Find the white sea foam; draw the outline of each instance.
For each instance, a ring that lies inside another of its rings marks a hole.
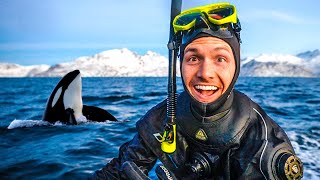
[[[10,129],[21,128],[26,127],[43,126],[61,126],[65,125],[65,124],[59,121],[58,121],[53,124],[46,121],[40,120],[13,120],[7,128]],[[89,122],[86,118],[85,116],[81,116],[77,119],[76,120],[78,124],[83,124]]]
[[[50,125],[50,123],[46,121],[38,120],[13,120],[8,127],[8,129],[20,128],[25,127],[42,126],[46,126]]]
[[[80,124],[88,122],[87,118],[85,116],[81,115],[80,117],[76,119],[77,123]]]
[[[304,178],[307,179],[316,179],[320,176],[320,172],[318,172],[318,168],[317,168],[316,164],[318,164],[318,158],[314,158],[317,157],[319,153],[319,151],[320,143],[318,139],[314,139],[307,136],[308,135],[298,133],[293,131],[289,131],[291,132],[287,132],[287,133],[297,155],[302,161],[304,165],[308,164],[308,167],[304,166]]]

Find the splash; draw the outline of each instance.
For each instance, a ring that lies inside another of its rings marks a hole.
[[[57,126],[66,125],[59,121],[58,121],[53,124],[46,121],[40,120],[13,120],[7,128],[8,129],[22,128],[27,127],[44,126]],[[83,124],[88,122],[88,121],[85,116],[81,116],[77,119],[76,120],[78,124]]]
[[[8,127],[8,129],[10,129],[26,127],[43,126],[47,126],[52,125],[52,124],[46,121],[38,120],[13,120]]]

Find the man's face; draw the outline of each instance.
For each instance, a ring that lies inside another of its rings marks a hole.
[[[235,61],[231,47],[224,41],[218,38],[212,37],[203,37],[193,41],[189,44],[187,46],[184,51],[184,55],[182,65],[182,76],[186,87],[190,94],[198,101],[202,103],[210,103],[216,100],[227,90],[231,83],[235,73],[235,67],[236,69]]]

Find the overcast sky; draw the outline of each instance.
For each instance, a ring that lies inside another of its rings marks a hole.
[[[70,61],[81,56],[90,56],[105,50],[117,48],[127,48],[142,55],[147,51],[151,50],[161,54],[167,56],[166,46],[169,32],[170,0],[50,0],[0,0],[0,62],[10,62],[24,65],[39,64],[53,64]],[[229,2],[236,5],[242,28],[241,35],[242,39],[241,52],[243,58],[247,56],[255,56],[263,53],[272,54],[295,54],[309,50],[320,49],[320,0],[230,0]],[[216,2],[216,0],[183,0],[183,9]]]

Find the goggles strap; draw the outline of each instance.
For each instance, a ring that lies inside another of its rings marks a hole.
[[[241,36],[240,38],[241,25],[239,20],[237,17],[237,23],[233,23],[232,26],[233,24],[233,29],[236,36],[240,44],[241,42],[242,44]]]
[[[176,33],[170,41],[168,42],[167,47],[169,50],[178,50],[181,44],[181,36],[180,34],[182,33]]]

